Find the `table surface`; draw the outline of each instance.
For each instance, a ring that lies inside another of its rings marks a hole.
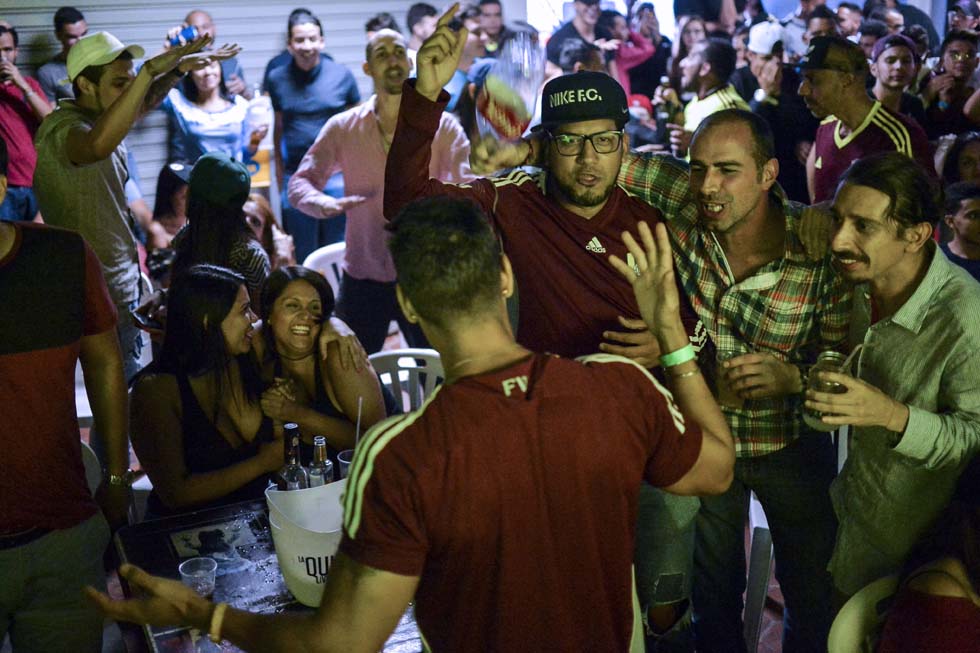
[[[227,603],[237,608],[262,613],[313,610],[296,601],[287,589],[280,571],[272,540],[265,500],[240,503],[139,523],[120,529],[113,539],[121,562],[132,563],[155,575],[179,579],[177,567],[183,560],[198,556],[213,557],[218,563],[214,600]],[[156,653],[172,653],[205,650],[240,651],[226,642],[219,648],[200,638],[198,633],[187,628],[143,627],[148,649]],[[383,649],[387,653],[413,653],[422,650],[421,640],[410,607]],[[130,597],[130,589],[123,583],[123,592]]]

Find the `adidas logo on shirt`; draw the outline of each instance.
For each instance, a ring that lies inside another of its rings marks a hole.
[[[606,253],[606,249],[603,247],[597,237],[593,237],[586,246],[586,250],[596,253]]]

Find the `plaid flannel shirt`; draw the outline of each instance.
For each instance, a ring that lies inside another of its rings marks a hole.
[[[799,367],[804,378],[820,350],[845,348],[852,294],[831,266],[829,255],[819,261],[809,260],[796,233],[804,206],[784,198],[775,186],[771,199],[781,202],[786,219],[785,255],[770,262],[739,283],[735,283],[724,253],[714,234],[700,226],[696,202],[689,190],[689,171],[686,163],[670,156],[630,153],[625,157],[618,181],[626,190],[663,211],[672,241],[675,267],[695,311],[705,325],[718,351],[763,352]],[[746,401],[741,409],[722,407],[735,438],[737,456],[743,457],[760,456],[778,451],[803,433],[810,432],[802,421],[802,393],[771,399]]]

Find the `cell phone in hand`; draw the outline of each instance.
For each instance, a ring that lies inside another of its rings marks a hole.
[[[141,329],[149,331],[160,331],[164,330],[164,325],[160,322],[151,318],[146,315],[135,310],[131,310],[130,313],[136,323]]]

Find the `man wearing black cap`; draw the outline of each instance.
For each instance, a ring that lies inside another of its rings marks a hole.
[[[583,72],[558,77],[546,84],[542,96],[542,122],[537,132],[544,144],[543,171],[532,175],[517,169],[506,176],[455,186],[428,178],[431,145],[447,95],[441,89],[454,70],[464,37],[445,26],[450,11],[418,54],[418,80],[405,82],[397,127],[386,165],[384,213],[389,220],[413,199],[442,194],[470,199],[480,205],[495,228],[512,263],[519,293],[517,341],[529,349],[573,357],[600,351],[625,356],[647,368],[657,366],[660,349],[648,337],[629,286],[609,263],[609,254],[631,261],[619,238],[623,231],[634,230],[638,222],[659,223],[661,212],[628,195],[616,182],[628,139],[622,130],[629,117],[626,94],[617,82],[603,73]],[[679,604],[690,597],[693,532],[686,530],[698,508],[697,499],[670,496],[645,485],[640,500],[639,537],[655,542],[637,553],[637,580],[642,604]],[[703,328],[681,293],[685,327],[699,349],[704,342]]]
[[[974,0],[961,0],[953,5],[947,13],[948,27],[950,32],[955,31],[966,30],[975,31],[980,21],[980,9]]]
[[[927,170],[934,170],[925,133],[914,121],[902,115],[893,113],[868,95],[865,84],[869,72],[867,62],[860,47],[844,39],[836,37],[818,37],[812,40],[806,53],[800,62],[802,77],[799,92],[813,115],[820,119],[834,117],[820,124],[807,161],[807,173],[811,202],[821,202],[831,199],[838,180],[852,161],[877,152],[897,151],[917,161]]]
[[[925,129],[926,119],[925,110],[921,100],[916,96],[905,91],[915,80],[916,72],[916,54],[915,43],[903,34],[890,34],[876,42],[872,52],[870,70],[876,81],[871,91],[875,98],[885,107],[895,113],[910,117]]]

